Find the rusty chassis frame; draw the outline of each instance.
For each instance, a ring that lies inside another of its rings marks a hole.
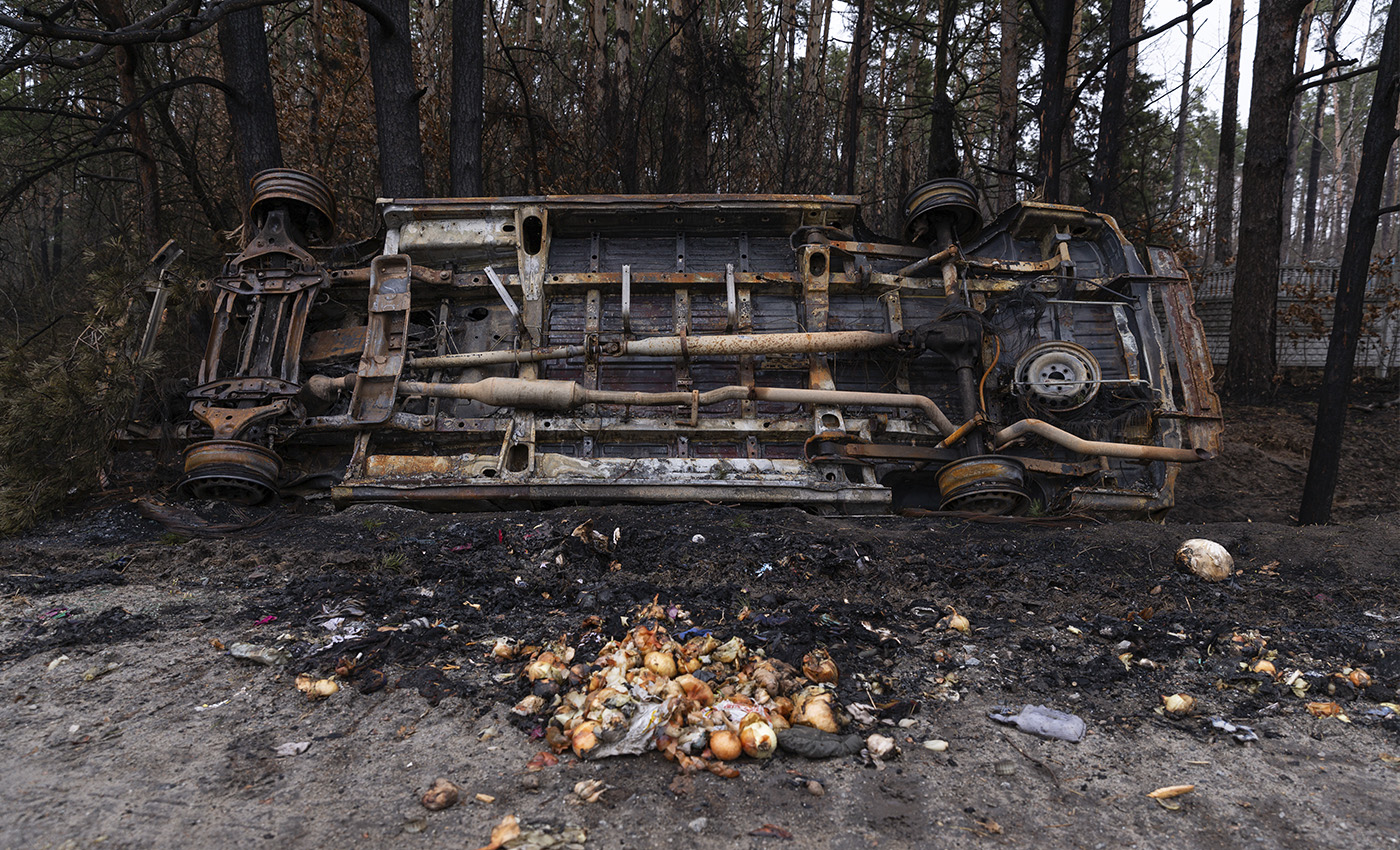
[[[800,504],[859,514],[911,507],[996,513],[1059,510],[1153,516],[1171,506],[1178,464],[1206,459],[1218,450],[1221,426],[1203,334],[1193,310],[1190,281],[1169,251],[1151,248],[1141,258],[1110,219],[1079,208],[1024,202],[985,224],[969,184],[932,180],[910,195],[902,243],[860,233],[858,198],[834,196],[580,196],[382,200],[383,248],[367,260],[330,261],[335,202],[319,180],[279,169],[254,181],[249,243],[208,286],[215,321],[178,437],[188,440],[182,493],[251,504],[283,492],[327,491],[338,504],[372,501],[454,508],[520,503],[705,500],[757,504]],[[152,438],[160,429],[137,419],[124,432],[129,439]]]

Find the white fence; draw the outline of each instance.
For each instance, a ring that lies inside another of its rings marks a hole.
[[[1338,273],[1337,266],[1284,266],[1280,271],[1280,293],[1278,307],[1278,357],[1280,366],[1321,367],[1325,362],[1331,326]],[[1379,378],[1400,367],[1400,271],[1391,266],[1382,269],[1368,280],[1365,319],[1357,350],[1356,366],[1374,369]],[[1196,310],[1204,326],[1212,360],[1219,365],[1227,360],[1229,348],[1229,330],[1234,268],[1208,270],[1196,274]]]

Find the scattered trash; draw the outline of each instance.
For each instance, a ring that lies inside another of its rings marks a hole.
[[[278,619],[276,615],[269,614],[262,617],[256,621],[255,625],[258,626],[269,624],[276,621]]]
[[[993,765],[993,771],[997,776],[1007,777],[1015,775],[1017,769],[1016,763],[1008,759],[999,759]]]
[[[274,751],[277,757],[289,757],[299,755],[307,751],[311,745],[311,741],[301,741],[284,743],[275,747]]]
[[[247,643],[234,643],[227,650],[233,658],[251,661],[266,666],[278,666],[290,663],[292,657],[286,651],[269,647]]]
[[[1240,744],[1260,741],[1259,737],[1251,727],[1235,724],[1227,721],[1222,718],[1217,717],[1211,719],[1210,724],[1212,728],[1230,735]]]
[[[117,670],[121,665],[117,662],[108,662],[106,665],[90,667],[83,674],[81,679],[85,682],[90,682],[103,677]]]
[[[761,577],[773,569],[773,565],[770,563],[764,563],[756,570],[755,574],[757,577]]]
[[[691,542],[695,544],[703,544],[707,542],[705,537],[701,534],[696,534],[691,538]]]
[[[429,789],[424,793],[420,799],[421,804],[431,811],[438,811],[446,809],[456,804],[459,798],[461,789],[456,784],[445,778],[437,778]],[[495,836],[493,831],[493,841]]]
[[[1182,716],[1188,714],[1194,709],[1195,699],[1191,695],[1183,693],[1160,696],[1164,713],[1174,716]]]
[[[47,665],[47,670],[52,671],[62,664],[71,660],[69,656],[63,654],[51,660]]]
[[[793,836],[790,832],[783,828],[772,824],[765,824],[760,827],[749,832],[748,835],[753,837],[770,838],[775,838],[783,840],[791,840]]]
[[[1077,716],[1052,709],[1042,705],[1024,705],[1019,713],[1014,715],[994,712],[989,714],[990,718],[996,721],[1016,726],[1022,731],[1042,737],[1077,742],[1083,738],[1086,730],[1086,723]]]
[[[864,743],[858,735],[840,735],[805,726],[794,726],[777,732],[778,745],[783,750],[808,759],[818,760],[859,754],[864,747]]]
[[[340,685],[333,679],[318,679],[307,674],[301,674],[296,677],[296,688],[301,691],[311,700],[320,700],[337,693],[340,689]]]
[[[939,739],[925,740],[922,744],[924,748],[934,752],[946,752],[950,744],[947,741]]]
[[[483,793],[478,793],[474,795],[475,801],[485,804],[490,804],[494,803],[496,799],[495,796]]]
[[[1208,581],[1220,581],[1232,575],[1234,565],[1233,558],[1225,547],[1211,540],[1197,538],[1184,541],[1178,549],[1175,558],[1176,562],[1199,577]]]

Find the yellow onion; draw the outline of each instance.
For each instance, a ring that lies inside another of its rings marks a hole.
[[[872,758],[882,759],[898,752],[894,738],[872,733],[866,740],[866,750]]]
[[[561,681],[567,677],[568,671],[553,652],[545,651],[526,665],[525,672],[528,679],[532,682],[542,680]]]
[[[965,634],[971,634],[971,628],[969,619],[958,612],[956,608],[949,606],[949,614],[938,621],[937,628],[947,630],[953,630]]]
[[[331,696],[340,690],[339,684],[332,679],[318,679],[306,674],[301,674],[296,679],[296,687],[305,694],[309,700],[318,700]]]
[[[771,661],[764,660],[753,668],[752,677],[756,683],[770,693],[781,693],[782,691],[780,675]]]
[[[514,658],[517,652],[517,645],[514,639],[507,637],[498,637],[493,645],[492,654],[497,660],[505,661]]]
[[[675,678],[675,682],[681,689],[685,699],[693,701],[704,706],[712,705],[714,698],[713,692],[707,683],[690,674],[686,674]]]
[[[638,668],[627,673],[626,681],[634,688],[639,689],[652,696],[657,696],[664,692],[672,680],[661,676],[647,668]]]
[[[1176,715],[1183,715],[1188,713],[1195,707],[1195,700],[1192,696],[1182,693],[1161,696],[1161,700],[1166,713]]]
[[[816,683],[836,683],[839,675],[837,666],[826,649],[820,648],[813,650],[805,655],[802,660],[802,669],[807,678]]]
[[[740,727],[739,737],[742,751],[751,758],[762,759],[771,757],[776,750],[777,738],[772,726],[757,713],[749,713],[743,720]]]
[[[1264,673],[1272,676],[1276,674],[1276,669],[1272,662],[1265,660],[1258,660],[1251,668],[1252,672],[1259,673]]]
[[[786,719],[790,718],[793,712],[793,704],[792,700],[784,696],[778,696],[773,699],[773,703],[774,713]]]
[[[718,662],[728,664],[733,663],[745,656],[747,651],[742,639],[736,636],[720,645],[710,652],[711,657]]]
[[[711,635],[706,634],[696,636],[685,643],[681,649],[681,653],[688,658],[696,659],[710,654],[720,643]]]
[[[1234,565],[1233,558],[1225,547],[1211,540],[1197,538],[1184,541],[1175,554],[1175,561],[1199,577],[1209,581],[1219,581],[1229,577],[1233,571]]]
[[[619,708],[631,699],[623,689],[609,687],[605,687],[591,693],[586,697],[583,710],[587,713],[592,714],[604,707]]]
[[[437,778],[431,787],[420,799],[421,804],[426,808],[433,811],[443,810],[457,803],[460,795],[460,788],[449,780],[444,778]]]
[[[821,687],[814,687],[801,690],[793,699],[794,708],[789,719],[793,725],[802,725],[833,733],[838,732],[840,727],[833,704],[834,693]]]
[[[1359,689],[1363,689],[1369,687],[1372,681],[1370,675],[1364,670],[1359,668],[1355,668],[1347,675],[1353,686]]]
[[[545,708],[545,703],[542,697],[535,695],[529,695],[524,698],[511,710],[513,714],[523,717],[531,716],[540,712]]]
[[[668,678],[674,678],[677,674],[677,663],[671,652],[654,650],[646,653],[644,660],[646,668],[656,674]]]
[[[709,737],[709,746],[711,751],[718,760],[727,761],[736,759],[743,752],[739,734],[729,729],[714,730]]]
[[[597,720],[598,726],[594,731],[598,738],[605,742],[613,742],[624,736],[630,724],[630,718],[620,710],[615,708],[604,708],[598,714]]]
[[[583,758],[600,744],[597,734],[598,724],[592,721],[587,721],[575,727],[570,738],[572,750],[577,757]]]

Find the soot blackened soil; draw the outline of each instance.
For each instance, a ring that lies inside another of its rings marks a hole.
[[[1298,459],[1276,440],[1305,425],[1305,408],[1283,404],[1234,422],[1222,462],[1183,475],[1182,506],[1167,524],[818,517],[793,509],[757,511],[705,505],[620,506],[444,516],[370,505],[335,513],[318,503],[253,510],[127,502],[92,506],[0,546],[0,758],[8,783],[0,805],[0,846],[481,847],[506,814],[530,828],[586,828],[586,847],[1386,847],[1400,831],[1393,801],[1400,763],[1400,723],[1393,711],[1400,679],[1400,516],[1384,430],[1395,431],[1394,408],[1358,413],[1363,458],[1348,457],[1375,485],[1367,491],[1345,476],[1337,526],[1301,529],[1284,524],[1302,477],[1272,480]],[[538,722],[511,718],[510,708],[529,692],[517,661],[489,657],[497,636],[536,646],[566,636],[583,659],[649,617],[676,634],[699,627],[795,664],[813,647],[827,647],[840,669],[839,700],[870,711],[851,731],[893,736],[902,753],[878,766],[856,755],[816,762],[781,753],[766,762],[738,761],[739,778],[682,774],[658,754],[526,768],[545,747]],[[988,720],[997,707],[1041,704],[1082,717],[1089,731],[1080,743],[1040,739]],[[1202,535],[1226,545],[1239,568],[1230,581],[1207,583],[1172,564],[1180,541]],[[431,813],[417,799],[441,775],[461,785],[463,803]],[[294,687],[297,673],[331,676],[339,664],[340,692],[313,703]],[[287,663],[266,667],[229,655],[236,642],[283,650]],[[596,802],[580,803],[570,791],[587,778],[609,786]],[[1211,724],[1216,717],[1249,728],[1259,740],[1244,744]],[[1164,694],[1195,698],[1183,716],[1159,712]],[[1196,789],[1159,805],[1146,792],[1181,783]],[[970,620],[969,635],[939,625],[954,608]],[[593,545],[572,533],[587,521],[609,544]]]

